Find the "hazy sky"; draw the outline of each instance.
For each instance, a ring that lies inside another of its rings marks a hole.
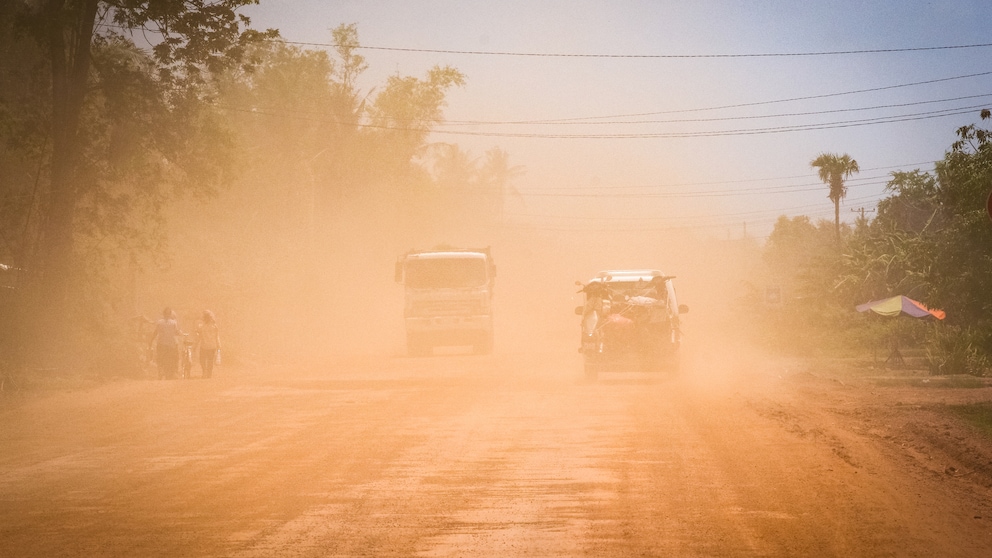
[[[381,48],[360,50],[370,66],[360,84],[366,91],[382,83],[390,73],[422,77],[432,65],[453,65],[467,76],[467,85],[451,92],[445,114],[449,124],[441,126],[431,141],[454,142],[478,157],[495,145],[509,151],[512,162],[527,169],[515,184],[524,197],[508,210],[510,221],[563,230],[585,226],[648,230],[690,226],[702,234],[739,237],[746,221],[749,235],[764,236],[780,214],[833,218],[833,207],[809,162],[821,152],[849,153],[863,169],[851,182],[841,219],[853,220],[853,209],[874,207],[892,170],[930,169],[955,139],[954,129],[978,121],[979,108],[992,106],[992,47],[808,56],[706,56],[929,48],[992,43],[992,4],[986,0],[936,1],[838,1],[811,3],[790,1],[467,1],[263,0],[247,12],[256,28],[277,27],[287,41],[330,43],[330,30],[341,23],[356,23],[362,45]],[[409,52],[388,49],[517,53],[537,56]],[[766,133],[769,128],[817,126],[832,128]],[[902,120],[864,125],[867,119]],[[549,124],[510,122],[567,120]],[[897,87],[936,79],[936,83]]]

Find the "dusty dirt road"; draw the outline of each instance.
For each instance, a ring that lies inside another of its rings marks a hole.
[[[992,556],[992,454],[986,441],[933,409],[946,399],[992,400],[990,388],[963,390],[891,388],[830,380],[810,371],[756,361],[717,365],[699,357],[674,378],[635,374],[604,375],[596,383],[582,381],[575,354],[355,358],[314,370],[222,370],[210,381],[121,381],[73,392],[5,396],[0,409],[0,556],[222,556],[226,557],[319,556]]]

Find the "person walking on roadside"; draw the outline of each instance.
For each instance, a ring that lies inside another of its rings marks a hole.
[[[202,378],[206,379],[211,377],[213,367],[218,359],[220,349],[219,330],[213,313],[209,310],[205,310],[197,331],[197,342],[199,346],[199,357],[202,370]]]
[[[170,307],[166,307],[163,312],[163,317],[155,323],[155,328],[149,340],[150,350],[157,339],[156,353],[158,369],[158,379],[175,379],[178,368],[178,339],[180,331],[176,315]]]

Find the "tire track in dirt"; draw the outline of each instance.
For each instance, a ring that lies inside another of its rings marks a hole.
[[[0,555],[31,556],[545,556],[984,556],[992,541],[986,521],[973,519],[988,491],[968,477],[950,476],[940,455],[985,456],[956,422],[935,422],[933,406],[946,401],[848,386],[814,376],[778,373],[773,362],[689,360],[680,378],[620,373],[586,384],[574,354],[412,359],[358,358],[315,370],[266,370],[204,382],[140,382],[33,400],[0,413]]]

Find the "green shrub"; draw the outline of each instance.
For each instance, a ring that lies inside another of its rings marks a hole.
[[[936,375],[967,374],[977,376],[983,376],[988,375],[991,363],[988,355],[982,349],[985,340],[984,335],[970,328],[965,328],[940,324],[935,324],[927,341],[926,359],[930,373]]]

